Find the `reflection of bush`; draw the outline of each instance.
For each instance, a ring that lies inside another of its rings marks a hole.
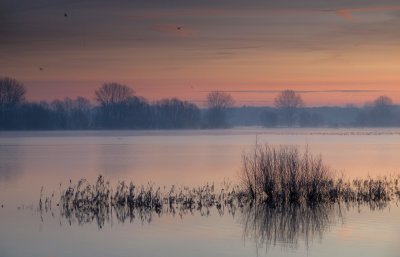
[[[290,247],[296,247],[300,240],[304,240],[306,246],[314,238],[321,238],[324,232],[339,219],[342,217],[341,210],[337,204],[319,204],[315,205],[295,204],[283,205],[277,207],[273,207],[266,205],[246,206],[243,210],[243,229],[245,236],[251,239],[256,243],[257,247],[261,247],[265,246],[267,248],[278,243]]]
[[[389,202],[380,201],[376,202],[372,201],[367,203],[349,202],[343,204],[340,202],[332,203],[304,204],[288,204],[276,206],[272,206],[267,204],[247,205],[241,208],[241,222],[243,226],[244,237],[249,239],[254,242],[258,248],[264,248],[268,251],[271,246],[281,245],[283,247],[292,248],[296,248],[300,242],[303,242],[307,248],[314,239],[322,239],[324,233],[338,222],[343,222],[347,210],[357,208],[360,212],[362,207],[366,207],[372,211],[385,209],[389,206]]]
[[[343,219],[342,211],[350,208],[367,206],[372,210],[382,209],[388,206],[393,198],[383,197],[374,198],[376,188],[384,187],[392,195],[400,198],[398,186],[398,179],[366,180],[356,180],[349,182],[338,181],[336,187],[341,190],[337,198],[322,198],[317,201],[299,201],[295,202],[285,201],[258,201],[250,197],[246,191],[241,191],[239,187],[225,183],[217,190],[213,184],[208,184],[197,188],[179,187],[173,186],[169,189],[157,187],[150,183],[145,186],[137,186],[132,183],[121,182],[114,188],[100,175],[95,184],[91,184],[83,179],[76,184],[71,183],[66,189],[62,191],[59,203],[60,215],[70,224],[95,224],[100,228],[116,220],[121,223],[138,221],[142,223],[151,223],[154,218],[163,215],[169,215],[181,217],[197,213],[205,217],[216,212],[220,215],[228,214],[236,217],[238,212],[242,224],[244,236],[252,240],[256,243],[257,248],[269,248],[278,244],[282,247],[297,247],[302,240],[306,246],[315,239],[320,239],[325,231]],[[42,198],[42,193],[39,203],[40,214],[50,211],[54,217],[52,203],[55,196]]]

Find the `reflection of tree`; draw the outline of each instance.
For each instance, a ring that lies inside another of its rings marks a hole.
[[[314,238],[322,238],[323,233],[331,226],[335,224],[337,220],[342,218],[340,206],[336,204],[319,204],[315,205],[295,204],[283,205],[285,206],[273,207],[267,205],[247,206],[243,208],[243,229],[245,237],[249,238],[255,242],[258,248],[265,246],[267,250],[271,246],[278,244],[288,247],[296,247],[302,239],[307,246]]]

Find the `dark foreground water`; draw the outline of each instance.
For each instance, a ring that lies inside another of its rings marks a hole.
[[[58,194],[61,182],[63,188],[71,180],[75,182],[80,178],[84,177],[93,182],[100,173],[114,184],[119,180],[133,180],[139,184],[151,181],[158,185],[201,185],[212,181],[220,185],[225,179],[235,183],[239,172],[242,152],[251,149],[256,140],[273,144],[294,144],[302,146],[308,144],[312,153],[321,153],[325,162],[348,178],[372,176],[387,176],[400,172],[400,130],[390,129],[313,130],[299,129],[283,130],[235,129],[216,131],[159,131],[145,132],[137,131],[89,132],[0,132],[0,206],[0,256],[258,256],[400,256],[400,209],[395,201],[384,206],[344,206],[330,206],[316,209],[304,208],[278,209],[211,209],[207,211],[167,211],[160,214],[137,212],[122,218],[115,212],[99,227],[97,217],[82,219],[78,217],[66,218],[54,204],[52,210],[38,212],[38,203],[42,186],[44,195]]]

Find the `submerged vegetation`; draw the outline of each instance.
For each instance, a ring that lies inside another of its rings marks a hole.
[[[226,182],[217,190],[215,184],[209,184],[195,188],[173,186],[167,189],[166,187],[160,188],[150,183],[145,186],[138,186],[133,183],[119,182],[116,188],[112,188],[109,182],[104,180],[104,176],[99,176],[95,184],[90,184],[87,180],[82,179],[76,184],[71,183],[66,189],[62,191],[59,203],[56,205],[60,207],[60,215],[68,220],[69,223],[77,222],[81,224],[96,222],[100,228],[107,222],[111,222],[114,214],[119,222],[132,221],[137,217],[143,222],[150,222],[154,214],[158,215],[167,214],[178,215],[182,217],[185,214],[197,211],[206,216],[210,214],[210,209],[215,207],[221,215],[227,209],[230,213],[234,213],[239,202],[241,194],[238,187]],[[41,197],[39,204],[40,211],[47,211],[52,210],[51,199],[47,197],[43,202]]]
[[[242,187],[247,197],[253,201],[264,202],[272,204],[297,203],[305,201],[310,202],[315,202],[324,200],[329,193],[330,186],[333,182],[330,176],[329,168],[324,165],[320,157],[315,158],[309,154],[307,149],[302,156],[297,148],[284,146],[278,147],[272,147],[268,145],[262,146],[257,144],[252,152],[243,155],[242,166]]]
[[[343,178],[336,178],[335,175],[328,166],[323,163],[321,156],[314,156],[310,154],[307,148],[302,154],[297,147],[291,146],[280,146],[276,147],[267,145],[256,145],[253,151],[243,155],[241,180],[243,193],[249,200],[254,202],[272,205],[281,205],[294,203],[299,204],[314,204],[332,202],[373,202],[388,201],[400,197],[399,184],[400,177],[394,178],[385,177],[376,179],[370,178],[347,181]]]
[[[93,185],[83,178],[75,184],[70,181],[69,185],[63,189],[60,183],[60,197],[57,202],[54,193],[49,197],[43,197],[42,189],[39,202],[39,212],[54,212],[54,202],[56,202],[61,214],[70,224],[74,223],[83,224],[96,222],[100,229],[106,223],[112,223],[113,217],[122,222],[138,219],[144,222],[151,222],[154,215],[160,216],[164,214],[178,215],[181,217],[186,214],[197,212],[206,217],[215,211],[221,215],[227,212],[233,216],[238,210],[243,216],[245,226],[260,230],[254,236],[262,238],[278,238],[284,235],[274,234],[278,230],[291,236],[287,242],[295,241],[300,232],[315,234],[326,227],[332,220],[331,211],[344,207],[368,205],[371,209],[384,209],[392,200],[400,200],[400,176],[348,180],[337,178],[328,166],[323,163],[321,156],[314,156],[306,149],[302,152],[295,146],[280,146],[256,145],[252,151],[243,155],[241,181],[238,185],[226,182],[219,186],[212,184],[191,188],[183,186],[159,187],[151,183],[144,186],[136,185],[132,182],[119,181],[115,188],[100,175]],[[280,228],[282,222],[277,222],[275,228],[268,223],[285,219],[298,225],[293,226],[284,221],[290,227]]]
[[[315,239],[321,238],[326,231],[337,222],[343,221],[344,213],[347,209],[356,207],[360,210],[364,207],[374,210],[380,210],[390,206],[391,202],[400,200],[400,176],[394,177],[371,178],[347,180],[341,177],[336,177],[334,172],[324,163],[321,157],[312,155],[307,148],[303,151],[295,146],[273,146],[256,144],[253,150],[243,154],[240,183],[236,184],[225,182],[221,185],[209,184],[191,188],[183,186],[159,187],[152,183],[145,185],[138,185],[132,182],[119,181],[114,187],[101,174],[93,184],[83,178],[74,184],[71,180],[65,188],[60,183],[59,198],[54,194],[45,198],[42,187],[38,209],[42,221],[44,214],[48,213],[55,217],[55,213],[58,209],[60,218],[70,224],[94,224],[101,229],[107,224],[112,225],[115,220],[119,223],[131,222],[151,223],[157,216],[170,215],[182,218],[186,215],[199,214],[203,216],[228,214],[234,217],[239,214],[238,220],[242,223],[244,236],[256,243],[257,249],[265,247],[267,251],[270,247],[280,244],[284,247],[295,247],[302,241],[307,247]]]

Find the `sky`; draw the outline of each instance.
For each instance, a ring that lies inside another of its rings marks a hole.
[[[307,106],[362,104],[381,95],[389,95],[395,103],[400,103],[400,2],[396,0],[273,0],[113,0],[0,0],[0,76],[14,77],[24,83],[27,89],[27,98],[31,100],[50,100],[56,98],[83,96],[94,100],[94,90],[106,82],[116,81],[132,87],[138,95],[154,100],[166,97],[176,97],[203,105],[207,94],[214,90],[230,92],[238,105],[271,105],[278,92],[287,88],[300,92]]]

